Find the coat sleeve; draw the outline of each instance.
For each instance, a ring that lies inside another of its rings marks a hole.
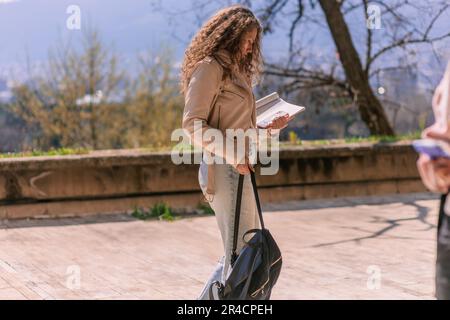
[[[222,69],[218,66],[210,62],[202,61],[198,65],[193,72],[185,94],[185,102],[182,126],[186,135],[189,137],[191,144],[199,147],[223,159],[226,163],[234,165],[241,163],[245,163],[245,156],[239,156],[239,153],[230,154],[226,152],[226,146],[229,142],[234,146],[235,144],[234,139],[228,138],[219,129],[211,127],[207,122],[222,80]],[[216,140],[214,137],[220,137]],[[205,137],[204,134],[208,131]]]

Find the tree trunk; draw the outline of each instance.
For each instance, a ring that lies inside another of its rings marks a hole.
[[[351,93],[354,100],[358,107],[362,119],[368,127],[371,134],[382,135],[393,135],[394,131],[389,122],[380,102],[374,94],[370,86],[368,77],[364,71],[362,65],[360,58],[355,48],[348,28],[341,11],[339,2],[335,0],[319,0],[322,9],[324,13],[335,44],[337,48],[347,81],[351,88]]]

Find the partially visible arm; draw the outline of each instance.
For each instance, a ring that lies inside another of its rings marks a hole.
[[[427,155],[421,154],[417,162],[418,171],[425,186],[431,191],[445,194],[448,193],[450,185],[450,159],[441,158],[434,160],[430,159]]]

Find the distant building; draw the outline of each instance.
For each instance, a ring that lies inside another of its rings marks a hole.
[[[8,85],[8,81],[5,79],[0,78],[0,103],[6,103],[10,101],[12,97],[12,93]]]
[[[402,134],[421,130],[430,120],[431,110],[429,101],[430,95],[421,84],[421,81],[417,64],[413,64],[407,67],[395,69],[390,69],[382,71],[374,84],[377,88],[376,92],[378,97],[382,103],[390,121],[397,133]]]

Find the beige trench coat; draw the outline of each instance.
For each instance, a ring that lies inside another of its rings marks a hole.
[[[245,158],[248,158],[248,147],[244,153],[244,157],[239,157],[239,152],[231,156],[225,150],[226,144],[231,143],[235,145],[234,137],[226,136],[226,129],[243,129],[256,128],[256,114],[255,99],[251,85],[246,79],[244,75],[237,71],[231,64],[231,59],[228,51],[221,49],[212,57],[207,57],[199,63],[192,73],[188,87],[185,93],[185,103],[182,127],[190,138],[192,143],[200,147],[205,151],[220,157],[228,164],[234,165],[245,162]],[[217,130],[214,132],[221,135],[223,140],[222,149],[215,143],[215,139],[201,139],[202,135],[205,129]],[[208,169],[207,194],[214,194],[214,164],[209,164]],[[231,77],[223,77],[224,73],[223,66],[227,66],[233,70]],[[196,121],[202,122],[200,127],[193,126]]]

